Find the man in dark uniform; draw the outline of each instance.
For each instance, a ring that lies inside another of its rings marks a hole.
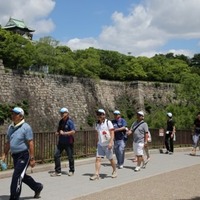
[[[166,150],[166,154],[173,154],[174,150],[173,144],[175,132],[175,123],[173,119],[172,118],[172,113],[168,112],[170,113],[167,113],[167,118],[168,116],[167,123],[167,127],[165,135],[165,142]]]

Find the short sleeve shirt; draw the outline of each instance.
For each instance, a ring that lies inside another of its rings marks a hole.
[[[135,121],[131,127],[132,133],[133,131],[133,141],[136,143],[144,143],[144,138],[147,133],[148,135],[148,126],[146,122],[143,123],[138,126],[135,130],[134,132],[133,129],[134,131],[134,127],[135,127],[140,123],[142,122],[140,121],[139,123],[137,120],[136,123]]]
[[[168,120],[167,121],[167,131],[168,131],[172,132],[173,130],[173,128],[175,124],[174,120],[170,119]]]
[[[28,141],[32,140],[33,138],[33,134],[32,129],[29,124],[28,125],[25,121],[22,125],[18,126],[16,126],[10,125],[8,129],[7,136],[7,140],[10,144],[10,149],[12,154],[19,153],[25,151],[29,149],[28,145]]]
[[[199,119],[195,119],[194,123],[195,127],[195,132],[196,134],[200,134],[200,120]]]
[[[58,128],[57,131],[60,131],[61,130],[65,132],[74,130],[75,132],[75,127],[73,122],[72,119],[69,118],[66,120],[61,119],[59,122]],[[73,135],[59,135],[59,143],[62,144],[72,144],[74,142],[74,138]]]
[[[102,132],[110,132],[110,130],[114,130],[114,127],[111,121],[107,119],[105,119],[103,123],[97,123],[95,129],[97,130],[98,134],[98,144],[100,144],[102,146],[108,145],[109,141],[107,143],[103,143],[102,140],[101,136]]]
[[[114,128],[115,129],[123,127],[126,127],[127,125],[126,121],[124,120],[126,119],[120,118],[117,120],[116,119],[112,120],[112,121]],[[125,131],[117,131],[119,132],[115,132],[115,140],[120,140],[124,139]]]

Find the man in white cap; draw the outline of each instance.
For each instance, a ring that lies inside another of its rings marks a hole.
[[[7,141],[5,145],[4,153],[2,156],[2,160],[5,160],[5,158],[9,151],[10,150],[13,158],[14,170],[12,178],[12,180],[10,188],[10,196],[9,200],[19,200],[21,192],[22,185],[22,181],[23,182],[27,185],[35,192],[34,197],[34,198],[38,198],[40,197],[40,193],[43,189],[43,185],[42,184],[37,182],[30,176],[26,174],[27,167],[29,166],[34,167],[35,165],[34,150],[33,133],[31,128],[29,124],[25,122],[24,117],[24,111],[23,109],[19,107],[15,107],[12,111],[11,120],[12,118],[12,124],[9,126],[7,134]]]
[[[111,177],[114,178],[116,178],[117,177],[116,166],[115,162],[113,158],[113,154],[114,136],[114,129],[113,125],[111,121],[105,118],[105,111],[102,109],[98,109],[96,113],[98,118],[95,128],[97,132],[98,138],[97,148],[95,166],[95,174],[89,178],[91,179],[89,180],[96,180],[100,178],[99,172],[100,173],[101,160],[105,155],[110,162],[113,170],[112,173]]]
[[[115,153],[117,160],[117,165],[119,169],[122,169],[124,164],[125,152],[125,148],[127,137],[126,130],[127,132],[127,123],[125,119],[121,117],[121,114],[119,110],[115,110],[113,113],[114,115],[114,119],[112,121],[114,128],[114,147]]]
[[[69,169],[68,176],[72,176],[73,175],[75,171],[74,160],[74,139],[73,135],[75,134],[75,128],[74,124],[72,120],[69,116],[69,112],[67,108],[64,107],[60,109],[60,111],[61,119],[60,119],[57,131],[55,134],[59,137],[57,147],[54,155],[55,167],[55,172],[50,174],[52,175],[50,176],[61,176],[61,160],[60,160],[63,150],[65,150],[67,154],[69,162]]]
[[[169,155],[173,154],[174,150],[174,145],[173,145],[175,130],[175,123],[173,119],[172,118],[172,114],[173,113],[169,112],[167,114],[168,119],[167,120],[167,126],[165,136],[165,142],[166,152],[164,153],[169,154],[171,154]]]
[[[149,131],[148,126],[146,122],[144,122],[144,113],[143,111],[139,111],[138,113],[137,111],[137,119],[132,125],[130,129],[129,134],[133,133],[133,146],[134,154],[136,155],[137,159],[137,165],[134,170],[135,171],[137,172],[140,171],[141,167],[141,164],[144,163],[144,158],[143,160],[144,152],[144,146],[145,148],[148,144],[147,145],[148,139],[148,133]]]

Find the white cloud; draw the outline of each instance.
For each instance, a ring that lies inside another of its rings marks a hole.
[[[66,42],[60,42],[69,46],[72,50],[81,49],[92,47],[118,51],[126,54],[130,52],[135,56],[143,55],[152,56],[157,53],[169,53],[166,51],[161,52],[160,49],[170,41],[177,39],[191,39],[196,39],[200,38],[200,0],[144,0],[139,4],[134,4],[129,10],[129,14],[126,15],[118,11],[114,12],[111,17],[112,21],[112,25],[107,26],[105,25],[97,38],[73,38]],[[50,34],[55,29],[55,25],[52,19],[48,17],[55,7],[55,0],[0,0],[0,24],[4,26],[10,17],[20,19],[24,19],[26,24],[33,29],[37,30],[34,35],[41,34],[39,35]],[[183,52],[187,55],[194,53],[185,46],[185,50],[182,46],[181,49],[173,48],[174,53]]]
[[[7,23],[10,17],[18,19],[24,20],[27,25],[28,26],[36,30],[38,30],[36,34],[40,33],[44,34],[49,33],[53,30],[55,26],[52,20],[47,17],[54,8],[55,4],[54,0],[15,0],[17,1],[9,0],[0,0],[0,24],[3,26]]]
[[[99,44],[98,44],[97,40],[96,40],[93,38],[87,38],[83,39],[75,38],[70,40],[66,43],[64,44],[66,45],[72,49],[73,50],[81,49],[85,49],[92,46],[92,47],[99,48],[100,48]]]
[[[200,11],[200,0],[146,0],[141,4],[134,6],[130,12],[127,16],[120,12],[113,13],[112,18],[113,23],[111,26],[107,26],[103,27],[102,31],[96,41],[92,40],[92,43],[87,43],[86,47],[92,46],[95,47],[94,44],[104,49],[115,50],[123,53],[132,52],[132,55],[152,55],[152,53],[160,53],[155,49],[159,49],[166,44],[169,40],[178,38],[179,39],[191,39],[200,37]],[[184,55],[191,55],[192,51],[185,49],[181,49],[179,50],[174,50],[174,52],[182,52],[187,53]],[[76,47],[82,46],[82,42],[85,40],[79,39],[79,42],[76,42]],[[71,44],[71,40],[67,42]]]

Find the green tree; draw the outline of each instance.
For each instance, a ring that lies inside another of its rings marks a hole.
[[[17,34],[12,33],[4,30],[0,30],[0,58],[3,59],[4,65],[7,67],[14,69],[26,69],[26,71],[33,62],[33,58],[35,57],[35,49],[31,42]]]

